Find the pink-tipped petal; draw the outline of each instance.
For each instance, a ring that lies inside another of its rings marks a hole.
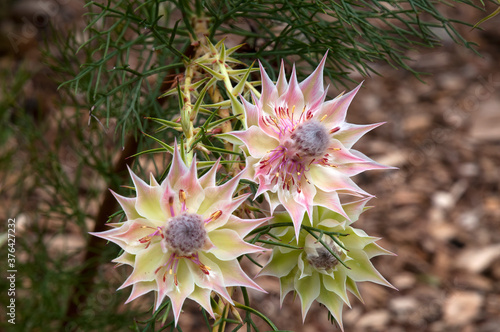
[[[328,51],[327,51],[318,66],[313,73],[309,75],[306,79],[299,84],[300,88],[302,91],[304,96],[305,102],[308,105],[312,104],[316,100],[320,99],[324,92],[323,79],[323,72],[325,64],[327,59]]]
[[[252,126],[258,126],[258,118],[260,114],[258,107],[251,103],[247,101],[244,97],[240,95],[240,98],[242,101],[245,113],[245,124],[246,128],[250,128]]]
[[[263,109],[266,113],[271,114],[273,111],[274,103],[278,97],[278,93],[277,89],[274,84],[269,77],[263,67],[259,61],[261,76],[262,84],[262,88],[260,102]]]
[[[240,139],[248,148],[248,150],[253,157],[257,158],[261,158],[265,156],[269,151],[275,149],[279,143],[277,139],[266,134],[265,134],[263,130],[256,126],[252,126],[246,131],[241,131],[231,132],[230,134]]]
[[[336,98],[330,101],[325,102],[320,110],[316,114],[317,119],[323,119],[323,123],[329,128],[334,128],[342,125],[345,121],[346,115],[348,108],[354,97],[360,89],[361,84],[351,91]]]
[[[167,217],[162,210],[159,202],[163,192],[162,188],[158,186],[153,187],[149,185],[141,179],[129,168],[129,172],[132,178],[135,188],[136,188],[137,198],[135,207],[137,212],[143,217],[148,219],[163,220]]]
[[[286,91],[288,87],[288,83],[286,77],[284,61],[282,59],[278,78],[276,84],[277,92],[278,90],[278,95],[282,95]]]
[[[338,140],[341,141],[346,148],[349,149],[364,135],[368,132],[384,124],[384,122],[378,123],[367,125],[344,124],[339,131],[334,134],[333,137]]]
[[[137,200],[134,196],[134,198],[130,198],[122,196],[116,193],[112,190],[110,188],[110,191],[117,200],[124,211],[128,220],[136,219],[141,217],[139,213],[137,211],[135,207],[135,205]]]

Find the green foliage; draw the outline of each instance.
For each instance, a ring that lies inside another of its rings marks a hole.
[[[225,37],[245,44],[234,54],[235,49],[218,50],[233,57],[235,68],[225,76],[210,67],[210,63],[198,63],[208,75],[196,78],[192,85],[194,98],[206,93],[192,109],[198,128],[190,142],[189,152],[202,145],[199,168],[212,166],[214,158],[222,157],[221,164],[230,169],[240,152],[228,151],[212,131],[227,122],[239,124],[237,113],[223,118],[217,111],[234,105],[235,95],[222,94],[223,101],[212,100],[206,91],[233,82],[235,92],[250,93],[244,82],[257,79],[250,64],[259,59],[274,79],[280,59],[297,63],[299,75],[311,71],[326,51],[330,50],[325,72],[334,83],[346,85],[353,70],[366,75],[374,71],[370,64],[382,60],[413,72],[404,51],[416,47],[435,47],[441,42],[436,33],[442,29],[456,42],[472,47],[454,28],[454,24],[465,24],[442,14],[440,1],[418,0],[407,1],[255,0],[196,1],[178,0],[109,0],[87,2],[86,30],[55,31],[45,50],[46,60],[56,74],[62,100],[47,122],[25,111],[18,98],[31,74],[22,68],[12,80],[1,81],[0,120],[10,125],[1,133],[2,153],[0,160],[1,185],[17,203],[8,209],[10,214],[29,218],[28,229],[17,238],[18,255],[26,258],[17,262],[18,276],[18,323],[8,329],[23,331],[50,331],[61,329],[69,298],[80,270],[81,252],[55,250],[55,243],[72,231],[87,240],[89,220],[95,220],[103,191],[110,187],[128,196],[121,175],[113,173],[113,162],[129,136],[139,141],[137,151],[130,156],[141,156],[142,165],[152,163],[158,177],[168,169],[166,153],[159,159],[156,154],[170,151],[174,135],[180,137],[180,111],[184,106],[182,86],[186,68],[193,57],[193,48],[204,36],[196,34],[199,19],[208,21],[206,35],[213,44]],[[94,287],[88,290],[89,297],[80,314],[69,326],[85,330],[127,330],[150,331],[160,326],[157,321],[169,318],[168,301],[150,320],[136,321],[142,314],[122,306],[128,291],[114,292],[122,280],[109,283],[109,264],[98,271]],[[243,292],[244,302],[238,306],[246,312],[243,321],[256,328],[251,317],[261,317],[274,330],[263,314],[249,307],[248,296]],[[116,247],[108,246],[97,258],[101,265],[116,257]],[[471,0],[456,0],[455,4],[476,7]],[[224,316],[220,322],[242,324]],[[253,242],[265,242],[257,233]],[[6,280],[2,277],[0,285],[5,290]],[[167,323],[163,330],[176,330]],[[255,184],[247,183],[255,193]],[[3,296],[0,304],[7,305]],[[6,256],[3,246],[0,254]]]

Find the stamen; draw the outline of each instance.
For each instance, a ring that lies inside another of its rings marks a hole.
[[[214,221],[219,218],[222,214],[222,212],[221,210],[217,210],[217,211],[211,214],[208,219],[207,219],[203,222],[206,224],[210,222]]]
[[[182,205],[181,207],[181,211],[184,212],[187,210],[186,205],[186,195],[184,191],[184,190],[181,189],[179,192],[179,199]]]
[[[327,116],[327,114],[325,114],[320,120],[320,122],[324,121],[324,120]]]
[[[340,127],[336,127],[330,130],[330,134],[332,134],[340,130]]]
[[[175,213],[173,208],[174,198],[175,197],[171,196],[169,198],[169,202],[168,202],[171,215],[173,218],[175,215]]]

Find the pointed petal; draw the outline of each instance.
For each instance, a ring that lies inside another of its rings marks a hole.
[[[397,256],[396,254],[383,248],[377,244],[376,243],[372,243],[368,245],[362,250],[367,254],[367,255],[369,259],[381,255],[386,255]]]
[[[216,173],[220,166],[220,158],[219,158],[210,169],[209,171],[202,176],[199,180],[200,185],[204,188],[212,187],[216,185]]]
[[[340,130],[333,134],[333,138],[334,138],[342,142],[345,147],[349,149],[364,135],[368,132],[384,124],[385,122],[380,123],[376,123],[367,125],[358,125],[354,124],[346,123],[339,125]]]
[[[141,217],[137,211],[136,210],[135,205],[137,200],[134,196],[134,198],[130,198],[122,196],[116,193],[112,190],[110,188],[110,191],[116,199],[126,214],[127,220],[131,220],[136,219]]]
[[[237,131],[229,133],[229,134],[234,136],[241,140],[245,144],[249,151],[251,155],[256,158],[262,158],[279,145],[279,141],[275,138],[268,135],[264,133],[262,129],[256,126],[251,126],[248,130],[244,131]]]
[[[278,96],[280,96],[284,94],[288,87],[288,83],[286,79],[286,75],[285,70],[284,61],[282,58],[281,63],[280,70],[278,78],[276,83],[276,87],[278,92]]]
[[[322,206],[337,213],[342,216],[349,220],[349,217],[344,210],[339,198],[339,195],[334,191],[330,192],[326,192],[318,189],[316,194],[314,198],[314,204],[317,205]],[[315,220],[317,221],[322,219],[316,218]],[[324,214],[321,218],[325,218]],[[312,226],[317,226],[316,224]]]
[[[342,320],[343,301],[340,297],[336,295],[326,291],[322,291],[319,296],[317,300],[320,304],[321,303],[326,306],[335,319],[339,325],[342,331],[344,331]]]
[[[208,251],[219,259],[224,261],[237,259],[239,257],[246,254],[265,251],[265,249],[259,246],[250,244],[241,239],[237,232],[229,229],[223,228],[225,229],[217,229],[212,231],[207,234],[215,247]]]
[[[112,260],[112,262],[117,263],[117,266],[124,265],[134,266],[135,262],[135,255],[133,255],[129,253],[124,251],[120,256]]]
[[[240,95],[240,98],[242,101],[245,113],[245,128],[249,128],[252,126],[258,126],[258,119],[260,114],[259,110],[257,106],[247,101],[244,97]],[[256,99],[255,95],[251,96]]]
[[[267,275],[276,277],[281,278],[287,275],[297,266],[298,258],[300,254],[300,250],[296,250],[283,254],[279,250],[275,249],[272,254],[269,260],[263,268],[259,273],[258,276],[262,276]]]
[[[290,109],[295,106],[295,114],[300,115],[304,107],[304,97],[302,92],[299,86],[296,75],[295,67],[294,65],[292,72],[289,86],[285,93],[279,97],[276,103],[278,106],[282,106]]]
[[[179,148],[175,140],[174,147],[174,151],[170,170],[162,185],[166,182],[170,183],[171,187],[175,189],[176,182],[188,172],[188,168],[184,163],[180,155]]]
[[[196,159],[193,159],[191,166],[188,172],[179,179],[176,183],[176,187],[172,188],[176,191],[184,190],[186,197],[186,204],[187,208],[191,211],[197,211],[199,207],[204,199],[205,195],[203,188],[200,184],[197,175]]]
[[[292,197],[290,197],[289,193],[284,193],[281,189],[278,193],[279,201],[283,205],[290,215],[292,219],[297,240],[298,241],[300,231],[302,222],[306,208],[299,203],[295,201]]]
[[[361,84],[354,89],[346,94],[341,95],[332,100],[325,102],[319,111],[315,114],[318,119],[323,119],[323,123],[329,128],[333,128],[344,125],[345,121],[347,110],[354,97],[359,90],[361,86]]]
[[[208,312],[212,318],[216,318],[215,317],[211,304],[211,291],[210,289],[202,288],[195,286],[195,290],[189,295],[189,298],[193,300],[202,306],[204,310]]]
[[[307,313],[311,306],[313,302],[320,294],[320,284],[319,275],[316,273],[311,276],[300,279],[296,278],[295,283],[295,287],[300,298],[301,302],[302,311],[302,315],[303,321],[305,320]]]
[[[305,102],[308,106],[322,96],[324,92],[323,79],[323,70],[327,59],[328,51],[327,51],[318,66],[313,73],[309,75],[306,79],[299,84],[304,96]]]
[[[157,286],[155,281],[150,281],[148,282],[139,282],[133,285],[132,290],[129,297],[128,298],[125,302],[125,304],[126,304],[147,293],[151,291],[155,291],[157,290]]]
[[[253,230],[257,227],[269,220],[273,218],[271,217],[256,219],[242,219],[236,216],[232,215],[228,218],[228,222],[225,224],[225,228],[233,230],[238,233],[241,238],[244,238],[249,232]]]
[[[351,305],[347,295],[346,284],[347,275],[344,268],[339,268],[331,275],[322,275],[322,283],[326,290],[334,293],[340,297],[346,304]]]
[[[272,114],[274,108],[275,102],[278,96],[278,92],[276,87],[269,77],[265,70],[259,61],[261,75],[262,85],[261,97],[259,101],[263,110],[268,114]]]
[[[205,189],[205,195],[204,199],[197,212],[198,214],[203,215],[212,213],[216,211],[225,204],[229,204],[232,198],[235,193],[235,190],[239,183],[239,181],[243,173],[241,172],[235,176],[224,184],[220,186],[209,187]],[[229,212],[226,211],[221,211],[225,214]],[[213,207],[217,204],[217,208]]]
[[[341,191],[339,190],[350,192],[354,194],[359,194],[368,196],[372,196],[363,190],[348,177],[339,172],[333,168],[320,165],[311,165],[309,173],[312,184],[313,183],[320,189],[326,192]]]
[[[166,258],[163,252],[159,243],[155,243],[150,245],[148,249],[143,250],[137,253],[135,263],[134,270],[124,283],[117,289],[122,289],[138,282],[146,282],[155,280],[156,276],[154,272],[161,265],[166,262]]]
[[[363,251],[357,250],[355,251],[349,252],[349,256],[353,259],[345,262],[346,264],[351,270],[348,271],[348,276],[357,282],[370,281],[382,285],[395,289],[375,268],[369,260],[367,255]]]
[[[180,259],[177,274],[178,286],[173,288],[167,295],[170,299],[172,304],[172,310],[174,315],[175,325],[177,326],[182,307],[186,298],[194,291],[195,285],[193,277],[186,265],[185,259]],[[166,282],[173,282],[167,279]]]
[[[133,181],[134,185],[136,189],[137,199],[135,207],[137,212],[143,217],[147,219],[159,220],[163,220],[167,217],[161,208],[160,204],[160,200],[162,196],[163,192],[162,188],[157,186],[150,186],[136,175],[130,168],[128,168]]]
[[[151,172],[150,174],[150,186],[159,186],[159,184]]]
[[[219,261],[218,266],[224,277],[224,283],[226,287],[240,286],[247,287],[266,293],[268,293],[251,279],[246,274],[241,268],[240,263],[236,260],[230,260],[228,261]]]

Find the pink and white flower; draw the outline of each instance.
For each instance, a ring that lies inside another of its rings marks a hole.
[[[323,70],[327,55],[325,55],[318,67],[310,76],[300,83],[298,83],[294,66],[289,83],[286,81],[283,63],[276,84],[272,82],[261,65],[262,90],[260,98],[253,96],[254,105],[243,99],[246,130],[229,133],[242,141],[246,151],[246,172],[245,177],[258,183],[259,187],[256,195],[264,194],[273,212],[277,205],[282,204],[290,214],[294,223],[297,236],[306,210],[312,221],[313,206],[318,205],[331,209],[346,217],[339,198],[339,192],[360,196],[371,196],[352,182],[351,177],[366,170],[391,168],[376,162],[351,147],[366,133],[382,124],[358,125],[345,122],[347,109],[360,87],[359,86],[352,91],[325,102],[326,92],[323,86]]]
[[[176,324],[185,299],[189,298],[197,302],[214,317],[210,299],[213,291],[230,303],[233,303],[226,287],[242,286],[264,291],[241,270],[238,259],[241,255],[264,251],[261,247],[247,243],[242,239],[253,229],[269,218],[249,220],[239,218],[232,213],[248,198],[248,194],[232,198],[242,173],[220,186],[216,186],[216,171],[219,165],[218,161],[202,178],[198,178],[195,159],[189,168],[183,163],[176,144],[171,168],[165,180],[159,185],[152,175],[148,185],[130,170],[137,196],[130,199],[113,193],[123,209],[127,218],[126,222],[110,224],[111,230],[92,234],[118,244],[125,252],[112,262],[133,266],[133,272],[119,289],[132,286],[132,290],[127,303],[146,293],[153,291],[157,292],[155,306],[156,310],[167,296],[171,301]]]

